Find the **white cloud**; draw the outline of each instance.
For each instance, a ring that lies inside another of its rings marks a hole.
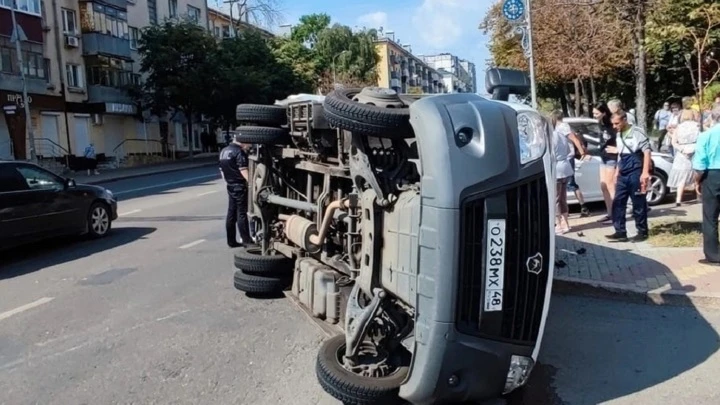
[[[374,28],[376,29],[380,27],[387,28],[388,18],[387,13],[380,11],[377,12],[369,13],[361,16],[357,18],[357,23],[362,26],[366,26],[368,28]]]
[[[430,48],[441,49],[454,45],[466,35],[479,35],[478,26],[488,7],[492,4],[492,0],[471,1],[467,0],[423,0],[420,6],[415,10],[412,20],[414,26],[417,30],[417,34]]]

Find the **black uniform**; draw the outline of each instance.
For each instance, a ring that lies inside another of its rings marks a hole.
[[[226,218],[226,226],[227,242],[230,247],[235,247],[240,246],[236,238],[236,226],[244,245],[252,242],[249,230],[249,223],[247,213],[248,207],[247,182],[240,171],[248,168],[248,160],[247,155],[240,145],[232,143],[220,151],[219,165],[227,185],[228,199],[228,210]]]

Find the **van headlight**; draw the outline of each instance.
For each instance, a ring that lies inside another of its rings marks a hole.
[[[545,152],[547,145],[547,124],[539,114],[532,112],[520,112],[517,116],[520,152],[520,160],[521,164],[525,164],[541,158]]]

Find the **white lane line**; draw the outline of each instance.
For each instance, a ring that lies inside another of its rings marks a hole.
[[[197,197],[200,197],[216,193],[219,191],[217,190],[212,190],[214,191],[210,191],[202,193],[197,194]]]
[[[136,210],[132,210],[127,212],[119,213],[118,216],[123,216],[130,215],[141,212],[143,210],[137,209]]]
[[[187,249],[205,242],[205,239],[201,239],[194,241],[184,245],[180,246],[179,249]]]
[[[5,312],[0,313],[0,321],[4,320],[12,316],[23,312],[39,306],[50,302],[50,301],[54,300],[54,297],[44,297],[35,301]]]
[[[220,176],[217,174],[211,174],[213,175],[208,175],[193,177],[171,182],[165,183],[144,187],[128,190],[117,192],[113,192],[114,195],[121,195],[141,191],[148,190],[170,186],[189,182],[197,180],[213,178],[217,178]]]

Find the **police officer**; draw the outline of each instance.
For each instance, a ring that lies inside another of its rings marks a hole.
[[[233,248],[241,246],[252,242],[249,230],[249,225],[247,213],[248,207],[248,198],[247,194],[248,186],[248,161],[247,152],[251,146],[250,144],[242,143],[238,140],[242,135],[236,132],[232,142],[221,151],[219,157],[219,164],[221,173],[225,181],[229,199],[227,216],[226,217],[226,227],[227,243],[229,247]],[[242,240],[242,244],[237,241],[236,236],[236,228]]]
[[[637,235],[631,239],[636,242],[643,241],[648,238],[648,207],[646,197],[646,190],[650,179],[651,163],[651,151],[649,139],[641,128],[628,123],[627,115],[624,111],[620,110],[612,115],[611,120],[613,127],[617,133],[618,162],[615,173],[616,179],[616,191],[612,206],[612,218],[615,231],[612,235],[606,235],[608,239],[615,241],[627,241],[626,220],[626,210],[628,198],[632,200],[633,214],[637,230]]]

